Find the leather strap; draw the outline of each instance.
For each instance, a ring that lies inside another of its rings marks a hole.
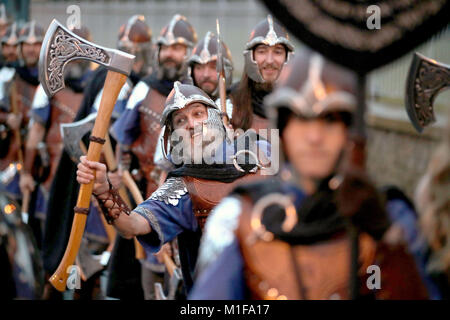
[[[90,141],[98,143],[103,145],[106,141],[105,139],[99,137],[93,136],[91,135],[89,138]]]
[[[117,190],[113,187],[111,183],[108,178],[109,188],[107,192],[107,197],[103,199],[99,198],[99,195],[94,194],[98,202],[102,212],[103,213],[108,224],[112,224],[114,220],[116,220],[122,212],[128,215],[132,212],[131,211],[127,204],[123,200],[120,196]],[[105,206],[108,201],[112,201],[112,206]]]

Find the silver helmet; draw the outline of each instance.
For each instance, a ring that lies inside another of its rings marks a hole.
[[[141,15],[134,15],[124,24],[120,26],[117,45],[118,49],[128,52],[135,55],[139,52],[152,49],[152,33],[151,28],[147,25],[145,21],[145,17]]]
[[[143,61],[144,63],[142,70],[143,73],[148,73],[153,64],[153,56],[152,31],[145,21],[145,17],[141,15],[134,15],[124,24],[120,27],[117,45],[117,49],[127,52],[136,56],[136,61]]]
[[[157,44],[160,49],[160,45],[165,45],[169,46],[177,43],[186,45],[188,47],[188,51],[187,56],[191,55],[190,54],[190,50],[193,48],[197,41],[197,35],[195,30],[192,26],[188,21],[186,17],[178,14],[175,14],[172,18],[168,25],[165,26],[161,31],[159,36],[157,40]],[[159,58],[159,51],[158,53],[158,60]]]
[[[218,56],[218,48],[217,37],[213,32],[208,31],[205,36],[194,48],[190,57],[188,61],[192,77],[193,70],[194,64],[206,64],[212,61],[217,60]],[[225,43],[221,40],[221,49],[223,58],[227,88],[231,86],[232,82],[232,77],[233,65],[231,53]],[[212,92],[211,96],[216,97],[218,96],[219,89],[217,85],[217,88]],[[194,83],[195,85],[195,78]]]
[[[0,5],[0,26],[5,27],[7,27],[8,26],[10,22],[8,18],[6,13],[5,4],[3,3],[1,4]]]
[[[285,46],[287,51],[287,58],[285,64],[287,62],[294,51],[294,45],[290,42],[288,34],[283,27],[274,21],[271,15],[268,15],[266,19],[257,24],[257,25],[252,31],[249,39],[243,52],[245,63],[245,71],[249,78],[258,83],[264,83],[265,81],[260,72],[257,64],[253,57],[253,50],[257,45],[262,44],[273,46],[277,44],[281,44]]]
[[[17,27],[17,23],[13,23],[7,30],[5,34],[2,38],[1,41],[1,45],[6,44],[14,46],[19,44],[19,31]]]
[[[44,38],[45,34],[44,30],[41,26],[37,24],[35,20],[33,20],[24,25],[24,26],[21,30],[19,36],[19,42],[22,43],[32,44],[42,42]]]
[[[343,112],[351,115],[356,111],[357,101],[356,97],[357,87],[357,76],[351,71],[333,63],[317,53],[305,49],[298,53],[287,65],[282,71],[274,91],[266,97],[264,102],[269,111],[269,116],[273,121],[272,125],[276,128],[283,129],[284,125],[280,121],[280,109],[288,109],[292,112],[302,117],[311,119],[321,117],[333,112]]]
[[[182,84],[178,81],[176,81],[172,90],[168,96],[165,103],[165,107],[161,116],[162,136],[163,141],[161,141],[162,153],[167,159],[167,145],[170,140],[169,136],[173,131],[173,127],[171,123],[171,116],[173,112],[180,110],[195,102],[201,103],[207,107],[208,119],[203,122],[202,133],[203,137],[207,132],[209,133],[216,132],[216,139],[218,135],[225,139],[225,128],[222,121],[222,115],[220,109],[206,93],[196,86],[188,84]]]
[[[174,87],[168,96],[166,100],[164,109],[161,118],[161,126],[165,126],[169,125],[170,116],[173,112],[184,108],[188,105],[195,102],[199,102],[209,107],[216,109],[220,112],[219,108],[209,96],[203,91],[199,88],[195,86],[187,84],[183,84],[178,81],[174,82]]]

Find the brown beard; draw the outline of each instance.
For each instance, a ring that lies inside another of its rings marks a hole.
[[[183,74],[185,69],[183,63],[177,63],[176,66],[171,67],[167,67],[164,63],[170,60],[176,63],[174,60],[170,59],[166,59],[166,60],[160,62],[157,75],[158,79],[163,80],[175,81],[176,80],[180,78]]]
[[[214,92],[215,88],[214,88],[211,90],[205,90],[207,89],[203,88],[203,84],[206,82],[214,83],[215,82],[208,80],[206,80],[202,82],[199,85],[199,87],[209,95],[210,95]],[[217,84],[216,85],[217,87]]]
[[[36,59],[33,55],[33,57],[24,57],[24,61],[26,66],[29,67],[33,67],[37,66],[38,62],[39,62],[39,58]]]

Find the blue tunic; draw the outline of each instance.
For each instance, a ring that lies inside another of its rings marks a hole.
[[[120,144],[128,146],[132,144],[136,140],[140,133],[140,121],[139,123],[140,115],[139,108],[146,96],[149,90],[149,86],[144,82],[140,80],[131,93],[124,109],[122,113],[115,122],[112,127],[111,132],[113,136]]]
[[[152,198],[151,197],[136,207],[133,211],[139,214],[145,218],[149,224],[152,230],[149,234],[137,237],[140,242],[147,251],[153,253],[157,253],[163,244],[171,241],[182,232],[186,230],[191,231],[196,231],[198,227],[197,221],[193,213],[191,199],[187,191],[179,200],[175,206]]]
[[[155,262],[153,254],[159,251],[164,243],[169,242],[178,237],[179,253],[182,266],[183,277],[185,281],[186,290],[189,290],[192,283],[193,275],[193,270],[197,257],[198,242],[200,238],[198,223],[193,213],[191,199],[183,183],[181,178],[169,178],[163,186],[171,186],[173,181],[177,181],[168,192],[163,195],[165,199],[156,197],[158,190],[148,199],[139,205],[133,211],[146,219],[151,228],[151,232],[145,235],[139,236],[137,238],[144,248],[147,254],[147,263]]]

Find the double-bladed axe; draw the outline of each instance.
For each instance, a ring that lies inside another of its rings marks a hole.
[[[50,97],[65,87],[63,74],[66,64],[73,60],[82,59],[88,60],[102,65],[108,69],[99,110],[90,138],[90,142],[86,158],[91,161],[99,161],[101,150],[104,143],[112,112],[119,93],[132,69],[134,56],[120,51],[99,46],[78,36],[60,24],[57,20],[53,20],[46,33],[41,49],[39,63],[39,76],[41,84],[46,93]],[[76,258],[84,231],[94,181],[89,184],[81,184],[76,206],[74,210],[75,214],[69,239],[64,255],[57,269],[48,281],[59,291],[65,291],[68,274],[68,268],[72,266]]]

